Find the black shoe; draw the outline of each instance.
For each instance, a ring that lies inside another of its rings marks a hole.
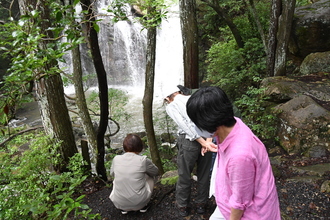
[[[140,210],[141,213],[143,213],[147,212],[148,208],[149,210],[150,205],[147,204],[146,206],[141,209]]]
[[[202,214],[205,213],[205,205],[203,204],[197,204],[196,211],[198,214]]]
[[[179,208],[178,208],[180,216],[185,217],[189,215],[189,208],[187,207],[181,207]]]

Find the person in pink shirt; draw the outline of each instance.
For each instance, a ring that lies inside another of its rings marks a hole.
[[[274,178],[267,151],[264,145],[244,123],[241,119],[234,117],[233,108],[232,104],[224,91],[218,87],[209,86],[200,89],[191,96],[187,103],[187,114],[199,129],[208,132],[216,138],[219,149],[204,149],[204,151],[217,151],[216,171],[215,182],[215,196],[217,207],[213,214],[211,215],[210,220],[222,219],[231,220],[281,220],[279,201]]]

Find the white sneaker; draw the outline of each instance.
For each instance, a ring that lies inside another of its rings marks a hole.
[[[148,212],[146,211],[148,210],[150,206],[148,205],[147,205],[141,209],[140,210],[141,214],[142,213]]]

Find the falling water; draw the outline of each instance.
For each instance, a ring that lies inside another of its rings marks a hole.
[[[144,130],[142,99],[144,91],[144,85],[146,57],[146,30],[143,30],[139,23],[131,21],[120,21],[113,24],[110,17],[106,15],[107,0],[103,0],[99,2],[98,8],[99,14],[103,14],[102,19],[99,23],[100,28],[99,37],[99,42],[104,63],[107,74],[109,87],[125,90],[129,97],[129,101],[124,109],[133,117],[128,120],[120,123],[121,129],[119,133],[112,138],[111,147],[121,146],[123,138],[127,133],[136,132],[143,132]],[[183,71],[182,44],[179,13],[179,7],[176,5],[170,8],[167,20],[163,21],[157,32],[156,53],[155,78],[154,89],[153,115],[159,115],[164,113],[164,109],[162,106],[162,102],[165,95],[165,88],[170,87],[174,87],[179,84],[183,84]],[[90,62],[90,57],[88,60],[84,61],[85,65],[84,71],[91,71],[89,67],[93,66]],[[156,126],[155,130],[160,132]]]
[[[104,16],[100,24],[99,42],[103,59],[107,73],[109,87],[123,90],[127,92],[129,99],[125,109],[132,117],[128,120],[120,122],[121,129],[119,133],[111,138],[111,147],[115,148],[121,147],[124,136],[128,133],[145,131],[143,119],[143,112],[142,101],[144,90],[144,84],[146,49],[146,31],[137,23],[130,21],[121,21],[115,24],[112,24],[109,17]],[[157,38],[154,92],[153,112],[154,118],[158,117],[165,112],[162,105],[162,101],[165,95],[169,95],[164,93],[167,87],[174,87],[179,84],[183,84],[183,74],[182,45],[178,5],[172,7],[168,15],[168,19],[163,21],[161,25],[158,29]],[[22,123],[34,126],[41,123],[40,116],[36,102],[32,102],[16,116],[24,118],[18,122],[13,120],[13,126],[18,126]],[[82,45],[81,51],[84,74],[95,74],[95,70],[91,61],[86,45]],[[60,65],[65,71],[72,72],[71,58],[67,57],[67,62]],[[87,85],[93,90],[97,89],[96,79],[88,81]],[[73,94],[74,90],[73,86],[69,86],[65,88],[65,94]],[[106,4],[105,0],[100,1],[99,10],[105,8]],[[155,126],[155,130],[157,134],[166,132],[159,127]]]

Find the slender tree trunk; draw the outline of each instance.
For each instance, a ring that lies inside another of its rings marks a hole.
[[[260,21],[257,11],[255,7],[254,0],[249,0],[249,3],[251,8],[251,12],[257,25],[257,28],[258,30],[263,43],[265,54],[268,55],[268,49],[266,41],[266,37],[264,33],[263,28]]]
[[[214,0],[201,0],[204,2],[209,6],[212,8],[213,8],[220,18],[221,19],[223,19],[228,26],[232,33],[237,44],[239,48],[243,48],[244,46],[244,42],[237,27],[233,22],[232,17],[231,19],[227,13],[226,13],[224,9],[220,7],[219,2],[220,1]]]
[[[104,161],[105,152],[104,141],[104,136],[107,128],[108,122],[109,111],[108,96],[108,90],[107,77],[106,73],[102,59],[98,42],[98,35],[93,25],[96,22],[94,14],[92,10],[94,1],[86,0],[81,0],[82,9],[89,14],[85,14],[86,20],[89,22],[86,23],[88,32],[88,38],[91,50],[92,57],[98,80],[99,89],[100,109],[100,118],[99,125],[97,133],[97,151],[98,149],[97,155],[96,170],[98,174],[103,180],[107,181],[107,176]]]
[[[290,37],[293,19],[293,17],[295,9],[296,0],[285,0],[283,1],[282,2],[282,15],[280,16],[278,34],[278,40],[276,50],[275,57],[274,76],[285,76],[286,74],[286,65],[287,57],[288,45]]]
[[[58,169],[60,171],[65,171],[70,158],[76,153],[78,152],[75,143],[72,126],[65,100],[62,80],[60,74],[51,70],[57,67],[57,60],[50,60],[44,67],[44,69],[39,71],[44,71],[43,76],[35,80],[36,94],[36,98],[40,108],[43,125],[47,134],[53,137],[61,143],[61,153],[63,157],[63,162]],[[37,2],[33,0],[19,0],[21,14],[26,14],[33,10],[41,11],[40,18],[42,20],[41,27],[43,32],[49,39],[53,38],[53,34],[50,30],[50,13],[47,2],[45,0],[41,0]],[[46,39],[40,45],[41,50],[46,51],[50,44]]]
[[[80,46],[76,45],[71,51],[72,57],[72,63],[73,69],[72,78],[75,90],[76,99],[76,103],[78,110],[78,114],[82,122],[82,125],[86,134],[88,141],[93,153],[97,152],[97,136],[89,113],[88,108],[86,101],[83,85],[83,81],[82,76],[83,74],[81,60]],[[70,17],[72,18],[74,23],[76,22],[74,16],[73,8],[69,8],[67,12]],[[81,34],[73,24],[70,28],[76,30],[76,38],[79,38]],[[64,0],[64,4],[68,6],[73,4],[72,0]]]
[[[182,35],[183,45],[183,51],[184,73],[184,85],[189,88],[199,88],[199,74],[198,76],[199,68],[199,60],[198,37],[198,31],[196,15],[196,4],[195,0],[180,0],[180,15]]]
[[[80,119],[81,117],[83,127],[87,137],[89,145],[90,145],[93,151],[93,153],[97,152],[97,136],[89,113],[84,91],[83,86],[82,72],[81,63],[81,59],[79,45],[77,47],[72,50],[72,54],[73,74],[73,80],[75,89],[76,99],[76,104],[78,108],[78,112]]]
[[[154,90],[155,66],[156,46],[156,42],[157,28],[155,27],[148,28],[147,39],[146,67],[145,78],[145,88],[143,100],[143,114],[145,127],[152,160],[154,164],[158,167],[160,174],[163,174],[164,172],[158,150],[157,145],[153,123],[153,114],[152,107]]]

